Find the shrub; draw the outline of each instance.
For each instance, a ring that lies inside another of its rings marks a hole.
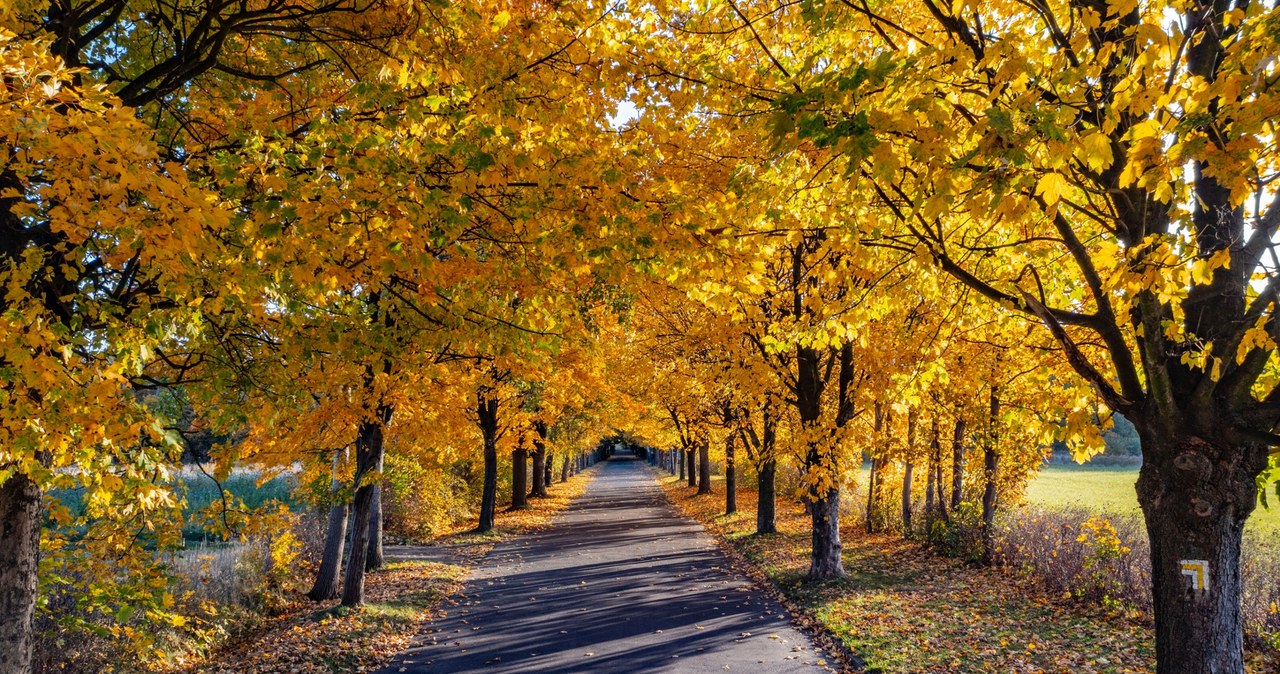
[[[1045,510],[1025,507],[1004,514],[997,522],[997,562],[1035,579],[1053,593],[1112,606],[1125,605],[1144,608],[1150,605],[1150,576],[1147,538],[1140,519],[1132,516],[1102,517],[1093,512],[1079,509]]]
[[[388,454],[383,481],[384,532],[390,537],[410,541],[422,541],[442,532],[455,522],[466,518],[470,514],[469,491],[467,483],[451,470],[424,466],[410,458]],[[503,498],[500,491],[499,502]]]
[[[926,532],[926,539],[946,555],[970,562],[977,562],[983,558],[983,538],[980,506],[966,500],[951,511],[947,519],[935,517],[928,521]]]

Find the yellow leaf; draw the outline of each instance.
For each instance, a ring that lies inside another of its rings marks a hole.
[[[1060,202],[1061,194],[1066,188],[1067,184],[1064,178],[1059,174],[1051,172],[1043,175],[1038,182],[1036,189],[1036,194],[1043,197],[1047,205],[1052,206]]]

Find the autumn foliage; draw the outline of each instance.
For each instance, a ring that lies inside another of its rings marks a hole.
[[[40,629],[94,635],[151,664],[171,656],[174,633],[205,636],[211,610],[184,593],[172,569],[195,519],[214,537],[264,549],[266,570],[295,560],[302,515],[277,503],[254,508],[220,488],[232,475],[287,476],[298,486],[292,500],[330,519],[313,593],[361,606],[365,571],[382,566],[385,531],[430,537],[475,512],[479,532],[584,466],[600,437],[625,435],[708,494],[713,464],[758,490],[756,532],[776,530],[779,501],[805,505],[810,581],[846,576],[840,521],[856,492],[865,531],[901,530],[984,564],[997,564],[994,529],[1055,442],[1083,461],[1099,451],[1114,413],[1135,424],[1145,459],[1138,487],[1150,543],[1155,640],[1160,672],[1243,672],[1240,531],[1262,495],[1280,493],[1277,272],[1280,9],[1272,2],[769,2],[653,3],[333,0],[161,3],[138,0],[19,0],[0,6],[0,403],[0,674],[28,671]],[[224,492],[202,514],[184,512],[183,456]],[[1189,584],[1187,562],[1210,568],[1209,585]],[[298,591],[267,573],[275,596]]]

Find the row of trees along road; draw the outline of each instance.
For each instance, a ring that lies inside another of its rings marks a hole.
[[[430,5],[389,0],[266,0],[246,3],[37,0],[0,8],[6,159],[0,177],[3,301],[0,355],[4,398],[0,460],[0,672],[29,672],[39,578],[60,579],[44,592],[77,588],[99,616],[146,614],[151,620],[181,624],[152,550],[179,546],[172,475],[184,431],[139,391],[180,391],[205,424],[238,438],[214,452],[220,478],[237,466],[341,474],[341,454],[351,453],[354,512],[342,602],[361,604],[364,570],[379,565],[377,481],[389,442],[445,463],[472,438],[458,421],[500,409],[508,381],[538,378],[551,357],[608,322],[591,292],[616,252],[580,223],[625,215],[619,171],[606,170],[622,147],[606,125],[619,97],[606,94],[609,21],[601,8],[501,7],[479,2]],[[573,452],[596,421],[591,406],[569,400],[540,423],[565,426],[562,448]],[[85,488],[83,521],[73,523],[48,490]],[[68,541],[59,527],[89,522],[96,535]],[[233,535],[248,527],[233,506],[218,518]]]
[[[206,428],[233,439],[213,452],[220,476],[247,464],[269,472],[297,469],[355,508],[342,601],[360,604],[365,569],[379,565],[379,486],[389,451],[437,467],[478,456],[484,472],[479,527],[493,526],[499,454],[541,445],[575,453],[608,425],[652,445],[683,447],[686,474],[706,490],[711,453],[745,457],[760,477],[759,531],[770,532],[779,466],[794,466],[812,519],[812,579],[841,577],[840,494],[863,452],[872,458],[866,528],[880,527],[886,480],[926,481],[925,519],[949,516],[962,495],[980,492],[986,541],[999,504],[1013,498],[1050,440],[1065,440],[1082,459],[1100,448],[1099,411],[1121,411],[1138,428],[1145,460],[1137,488],[1151,540],[1158,667],[1161,672],[1242,672],[1239,559],[1243,522],[1278,476],[1275,229],[1280,226],[1276,121],[1280,16],[1274,2],[1109,2],[699,3],[416,3],[398,0],[204,0],[179,6],[140,0],[20,0],[0,7],[6,161],[0,171],[0,392],[0,673],[28,671],[41,578],[83,590],[106,616],[127,605],[177,624],[153,550],[180,546],[171,481],[184,430],[153,395],[180,395]],[[314,596],[333,595],[343,535],[335,535]],[[75,486],[87,492],[79,522],[50,493]],[[1204,560],[1210,583],[1194,588],[1182,573],[1183,560]],[[232,508],[218,519],[231,533],[273,524],[240,519]],[[96,536],[73,540],[64,531],[93,522]]]

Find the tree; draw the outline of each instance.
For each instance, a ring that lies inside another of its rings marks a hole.
[[[830,6],[815,16],[770,19],[789,43],[805,47],[783,56],[756,45],[789,91],[775,99],[785,135],[832,147],[847,159],[838,169],[856,176],[887,213],[877,239],[915,251],[993,302],[990,312],[1016,311],[1043,325],[1059,344],[1062,356],[1111,408],[1135,423],[1145,460],[1137,488],[1151,544],[1159,672],[1243,672],[1239,558],[1242,525],[1256,505],[1258,483],[1276,443],[1274,270],[1268,256],[1280,217],[1280,202],[1267,189],[1277,165],[1274,67],[1265,55],[1277,51],[1276,6],[1228,3],[1048,3],[950,8],[927,2],[880,7]],[[748,9],[736,20],[752,26]],[[826,38],[808,28],[823,25]]]

